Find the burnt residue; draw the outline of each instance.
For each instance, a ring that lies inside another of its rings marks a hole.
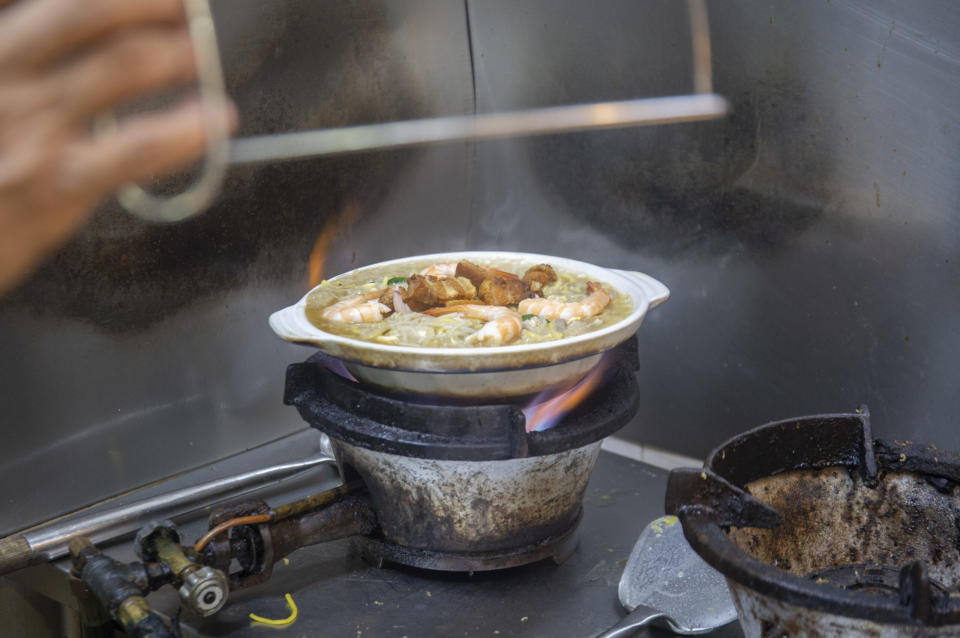
[[[733,103],[730,114],[722,120],[687,124],[679,127],[648,127],[577,135],[537,137],[523,142],[532,169],[546,188],[577,222],[588,220],[592,228],[606,234],[611,240],[641,252],[671,259],[690,256],[700,258],[746,251],[754,255],[771,256],[792,244],[823,217],[825,210],[791,195],[796,192],[822,191],[829,182],[829,165],[811,155],[822,145],[805,146],[808,137],[819,133],[811,122],[795,122],[799,144],[786,148],[777,134],[771,134],[762,123],[782,119],[784,100],[795,106],[803,118],[810,117],[802,87],[794,86],[791,73],[752,79],[749,86],[737,92],[728,81],[723,94]],[[757,179],[776,185],[774,189],[754,188]]]
[[[960,500],[940,493],[915,476],[901,473],[885,473],[876,488],[869,488],[858,478],[840,469],[796,471],[753,482],[748,487],[751,494],[780,511],[784,524],[772,530],[745,528],[730,531],[730,538],[754,557],[798,576],[806,576],[832,567],[839,556],[843,563],[899,567],[919,558],[927,562],[935,579],[946,584],[952,590],[960,589],[957,514],[960,509]]]
[[[876,440],[875,445],[876,455],[881,466],[891,470],[915,472],[929,479],[938,490],[950,492],[954,484],[960,481],[960,453],[947,450],[940,450],[936,446],[919,444],[908,441],[892,441]]]
[[[433,552],[459,553],[498,552],[534,545],[546,538],[562,536],[579,520],[583,495],[599,449],[597,445],[534,458],[493,461],[450,461],[411,458],[377,452],[339,442],[337,448],[339,457],[357,470],[368,490],[379,525],[378,539],[398,546]]]
[[[960,553],[960,513],[955,515],[954,521],[956,532],[956,541],[955,549]]]

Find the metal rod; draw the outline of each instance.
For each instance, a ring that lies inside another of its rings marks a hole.
[[[278,480],[325,463],[335,463],[334,458],[323,456],[269,467],[184,488],[111,509],[36,527],[22,533],[22,537],[29,543],[29,550],[39,559],[54,560],[69,553],[67,548],[70,538],[80,535],[85,536],[95,543],[112,540],[136,531],[147,518],[168,518],[183,515],[209,504],[214,497],[235,496],[268,482]]]
[[[251,137],[234,140],[231,144],[230,163],[249,163],[342,154],[377,149],[385,149],[443,142],[479,140],[524,135],[536,135],[628,126],[677,123],[720,118],[728,112],[728,103],[721,95],[689,95],[543,108],[509,112],[434,118]]]
[[[691,34],[693,62],[693,81],[695,93],[700,94],[708,94],[713,93],[711,51],[711,45],[708,18],[705,0],[688,0],[688,9]]]

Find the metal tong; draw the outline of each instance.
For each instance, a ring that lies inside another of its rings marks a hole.
[[[454,141],[465,141],[619,127],[674,123],[716,119],[728,113],[728,103],[723,97],[713,93],[709,31],[705,0],[687,0],[692,37],[694,94],[687,95],[618,101],[352,126],[230,140],[224,123],[216,116],[226,97],[215,28],[208,0],[184,0],[198,68],[199,87],[206,127],[206,154],[200,178],[187,190],[168,199],[151,195],[135,184],[124,185],[117,193],[119,202],[131,214],[150,221],[177,222],[206,210],[220,191],[228,165],[313,157]]]

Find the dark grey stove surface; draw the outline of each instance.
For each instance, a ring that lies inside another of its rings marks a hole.
[[[577,552],[561,566],[548,561],[511,569],[470,574],[437,572],[395,566],[379,569],[364,562],[347,540],[302,549],[290,556],[290,564],[279,564],[269,583],[233,594],[227,608],[208,619],[185,618],[183,623],[199,636],[346,636],[355,637],[496,636],[591,637],[615,623],[625,613],[617,599],[617,587],[624,564],[640,531],[647,523],[662,514],[667,472],[646,464],[603,451],[587,490]],[[282,632],[270,627],[250,625],[249,612],[276,619],[288,616],[285,594],[290,593],[299,608],[299,618]],[[742,636],[736,624],[717,631],[716,636]],[[647,635],[669,635],[655,629]]]

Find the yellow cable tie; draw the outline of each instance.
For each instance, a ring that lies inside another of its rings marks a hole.
[[[291,595],[288,592],[285,596],[286,601],[291,612],[288,617],[281,619],[272,619],[264,618],[252,613],[248,616],[255,622],[271,626],[286,626],[293,623],[296,619],[298,615],[298,609]]]

